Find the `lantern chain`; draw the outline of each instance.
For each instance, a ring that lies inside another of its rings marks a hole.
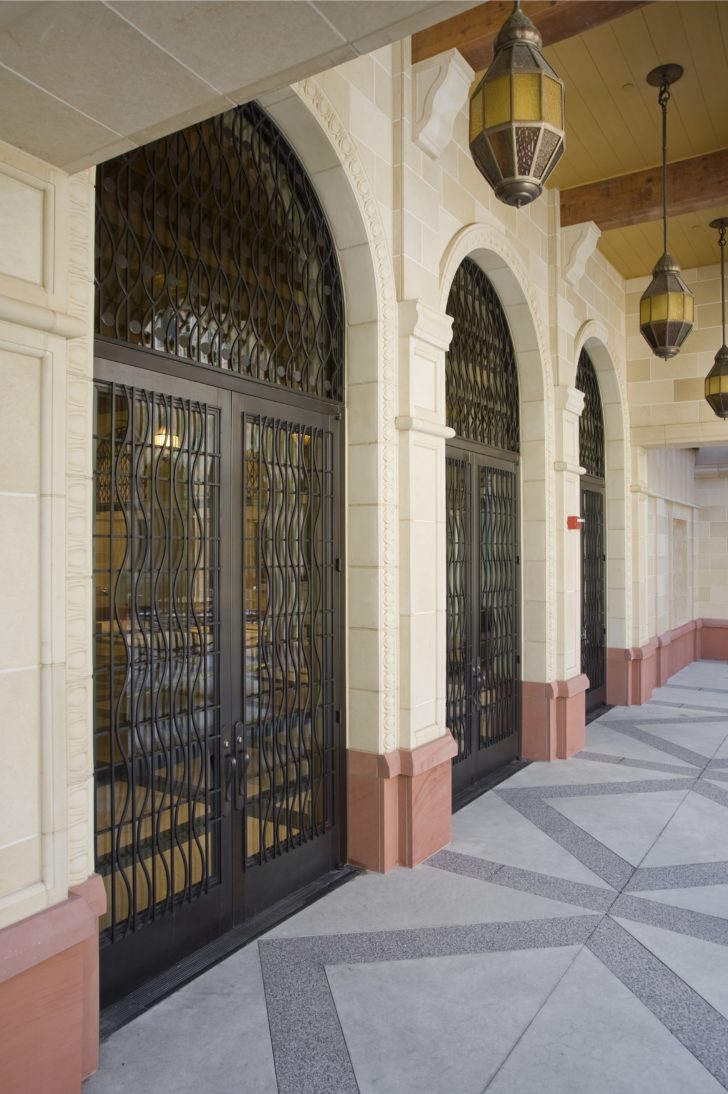
[[[667,253],[668,249],[667,185],[667,107],[670,97],[669,83],[666,79],[660,87],[658,101],[662,111],[662,167],[663,211],[663,253]]]
[[[721,305],[722,327],[722,344],[724,347],[726,343],[725,328],[725,296],[724,273],[724,256],[726,241],[726,225],[724,222],[719,229],[719,244],[721,251]]]

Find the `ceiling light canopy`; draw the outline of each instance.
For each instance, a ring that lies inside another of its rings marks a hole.
[[[724,255],[728,225],[728,218],[724,217],[711,221],[709,226],[719,231],[719,243],[721,259],[721,305],[722,327],[722,344],[715,357],[714,365],[705,379],[705,398],[717,416],[723,419],[728,418],[728,347],[726,346],[725,315]]]
[[[693,296],[680,274],[679,264],[668,252],[667,205],[667,104],[670,98],[670,86],[682,77],[683,68],[676,64],[666,64],[651,70],[646,79],[650,85],[659,87],[658,101],[662,110],[662,170],[663,192],[663,254],[654,267],[652,280],[640,300],[640,330],[655,355],[667,360],[675,356],[692,329],[693,321]]]
[[[537,28],[520,9],[520,0],[516,0],[513,12],[501,29],[495,43],[493,61],[470,98],[470,118],[469,143],[474,162],[494,190],[497,198],[507,204],[519,207],[530,203],[541,194],[545,182],[564,152],[564,104],[563,83],[542,55],[542,38]]]

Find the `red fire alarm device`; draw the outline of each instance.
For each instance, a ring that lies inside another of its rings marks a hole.
[[[585,522],[585,518],[578,516],[567,516],[567,528],[570,530],[580,530]]]

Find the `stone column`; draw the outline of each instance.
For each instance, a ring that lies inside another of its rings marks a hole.
[[[415,300],[407,300],[399,304],[399,359],[397,432],[399,448],[400,624],[400,748],[379,755],[349,751],[349,801],[358,803],[354,817],[349,816],[349,859],[368,868],[386,871],[396,864],[416,865],[450,840],[451,824],[451,759],[457,747],[445,723],[445,633],[446,619],[445,440],[454,433],[445,426],[445,353],[451,337],[451,318]]]
[[[640,704],[648,699],[656,683],[657,663],[657,640],[651,636],[649,595],[652,584],[650,578],[649,519],[650,494],[647,484],[647,465],[645,449],[635,446],[632,450],[632,479],[631,486],[632,526],[632,614],[631,645],[624,647],[609,647],[607,653],[607,700],[610,704],[629,705]]]
[[[567,517],[580,515],[580,478],[583,471],[579,464],[579,420],[584,404],[584,394],[574,387],[562,385],[555,388],[555,428],[554,497],[556,521],[556,679],[541,685],[530,683],[524,686],[522,751],[525,758],[543,760],[567,758],[583,748],[585,740],[585,692],[589,685],[587,677],[581,672],[581,530],[567,528]]]

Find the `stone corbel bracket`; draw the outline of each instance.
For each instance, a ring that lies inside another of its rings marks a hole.
[[[586,265],[596,248],[601,231],[593,221],[565,227],[562,231],[562,269],[563,275],[570,284],[577,288],[585,272]]]
[[[451,139],[456,118],[467,101],[469,90],[474,77],[474,71],[458,50],[452,49],[429,59],[413,65],[413,141],[432,159],[437,160]]]

